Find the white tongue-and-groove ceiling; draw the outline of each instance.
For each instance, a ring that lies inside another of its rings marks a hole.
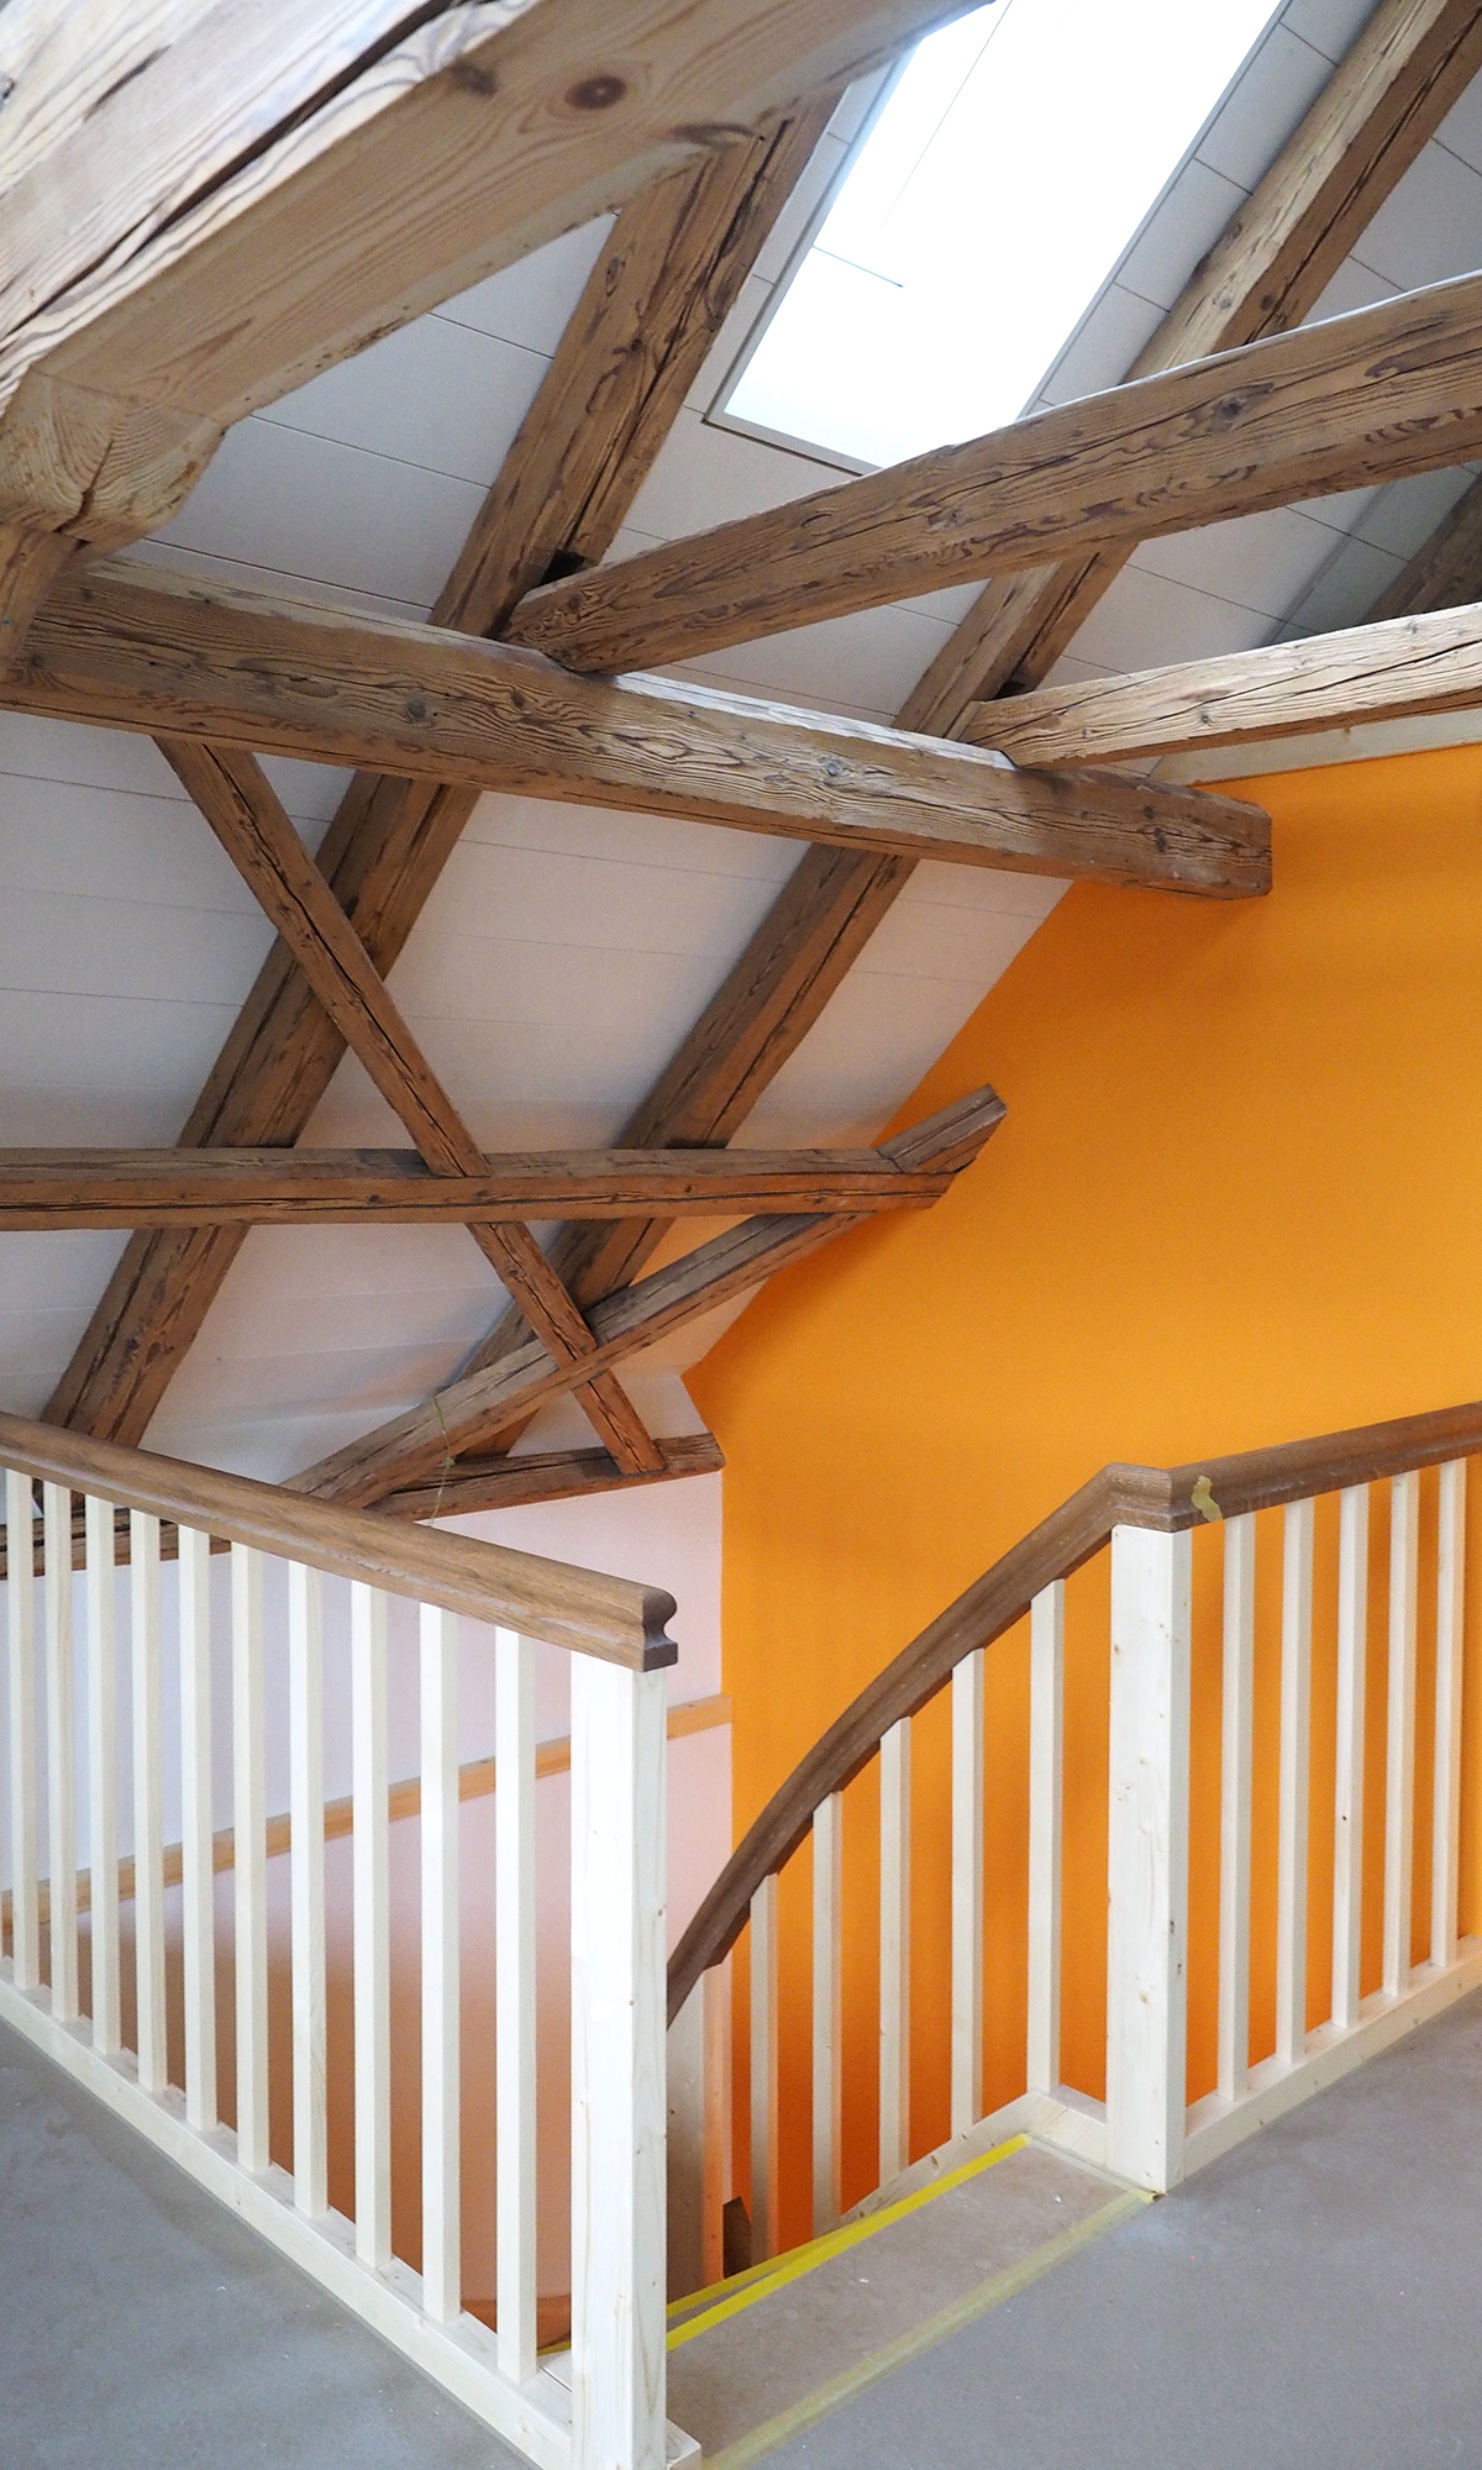
[[[742,951],[800,854],[797,844],[717,827],[492,794],[483,797],[389,983],[471,1127],[488,1149],[609,1142]],[[167,1144],[175,1139],[272,939],[249,893],[147,738],[0,714],[0,1145]],[[374,347],[232,431],[183,513],[142,553],[277,589],[422,617],[439,589],[539,382],[607,227],[580,230]],[[460,1228],[256,1229],[248,1238],[150,1432],[150,1445],[251,1473],[281,1477],[421,1397],[452,1374],[498,1313],[494,1275]],[[1462,470],[1147,543],[1095,611],[1062,664],[1066,676],[1131,669],[1358,621],[1468,483]],[[1061,887],[1042,878],[924,864],[737,1139],[771,1145],[873,1137],[1046,916]],[[1039,400],[1062,401],[1117,381],[1330,74],[1369,9],[1366,0],[1291,0],[1046,382]],[[826,467],[706,417],[845,153],[863,99],[850,97],[759,264],[614,548],[615,557],[818,488]],[[974,595],[967,586],[683,664],[710,681],[888,721]],[[1482,92],[1471,90],[1380,212],[1315,313],[1327,316],[1482,264]],[[125,1239],[74,1232],[0,1238],[0,1397],[13,1411],[38,1412],[68,1360]],[[306,1137],[313,1144],[404,1143],[404,1135],[354,1059],[345,1059]],[[715,1320],[624,1371],[636,1400],[665,1432],[696,1422],[675,1373],[714,1340]],[[346,778],[331,768],[270,760],[267,768],[306,840],[317,845]],[[591,1437],[569,1403],[531,1426],[528,1447]]]

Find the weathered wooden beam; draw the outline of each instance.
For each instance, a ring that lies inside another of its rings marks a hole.
[[[1472,0],[1381,0],[1327,85],[1133,364],[1129,377],[1141,378],[1301,324],[1362,232],[1482,65],[1482,13]],[[898,718],[901,726],[952,735],[968,703],[999,694],[1008,684],[1039,685],[1122,568],[1130,551],[1124,548],[994,578],[918,683]]]
[[[426,1520],[626,1489],[723,1470],[725,1458],[718,1441],[709,1432],[657,1441],[662,1463],[656,1470],[626,1473],[606,1451],[527,1452],[484,1459],[463,1458],[435,1481],[385,1496],[377,1505],[382,1514]]]
[[[580,671],[603,672],[674,660],[1003,570],[1037,566],[1458,462],[1482,444],[1482,276],[1473,274],[1035,414],[1005,428],[538,590],[516,612],[510,635]]]
[[[512,0],[494,9],[408,8],[406,0],[261,0],[192,15],[81,117],[66,108],[6,197],[6,255],[0,282],[0,518],[109,545],[141,537],[179,503],[226,426],[397,326],[713,147],[745,138],[803,98],[881,63],[912,37],[961,9],[931,0],[818,0],[805,13],[765,0]]]
[[[1460,607],[1482,598],[1482,483],[1481,479],[1472,485],[1366,613],[1370,622]]]
[[[296,1489],[365,1506],[451,1469],[460,1454],[484,1449],[512,1426],[526,1422],[537,1407],[570,1389],[579,1376],[531,1337],[492,1366],[471,1369],[424,1404],[366,1434],[295,1478]],[[592,1365],[613,1366],[733,1299],[863,1220],[801,1212],[790,1216],[749,1218],[593,1307],[587,1317],[598,1347]],[[1004,1115],[1002,1103],[991,1089],[979,1089],[901,1137],[918,1167],[949,1160],[957,1173],[978,1154]],[[884,1154],[895,1155],[895,1141],[882,1143]]]
[[[636,1211],[663,1211],[666,1220],[806,1210],[863,1214],[928,1207],[947,1190],[952,1172],[944,1162],[919,1170],[875,1149],[782,1151],[647,1149],[536,1152],[484,1157],[480,1171],[449,1174],[430,1169],[415,1150],[211,1149],[0,1149],[0,1232],[159,1226],[380,1223],[385,1224],[558,1221],[577,1216],[623,1223]]]
[[[282,808],[256,759],[247,753],[172,739],[161,746],[186,788],[291,951],[308,982],[382,1095],[399,1115],[429,1167],[443,1175],[478,1175],[486,1165],[482,1151],[438,1080],[327,882]],[[469,1231],[544,1344],[563,1360],[580,1363],[594,1351],[583,1317],[526,1226],[470,1219]],[[655,1446],[624,1392],[608,1371],[578,1383],[579,1402],[616,1458],[630,1471],[656,1467]]]
[[[691,357],[740,290],[782,204],[790,136],[786,125],[758,140],[723,149],[657,186],[670,218],[667,229],[643,193],[620,214],[584,288],[563,341],[433,612],[433,623],[472,633],[494,632],[522,591],[551,567],[605,553],[692,381]],[[216,1229],[142,1232],[131,1238],[47,1411],[55,1419],[139,1440],[234,1258],[242,1230]],[[357,774],[320,848],[321,866],[383,978],[395,960],[478,799],[476,787]],[[291,1141],[303,1132],[344,1047],[280,940],[273,949],[181,1135],[182,1143]],[[699,230],[709,233],[709,255],[694,246]]]
[[[1472,605],[1119,677],[1052,687],[976,705],[967,716],[963,732],[974,741],[1003,745],[1027,763],[1126,760],[1200,747],[1211,748],[1367,721],[1474,708],[1482,701],[1482,606]]]
[[[1021,774],[979,751],[660,678],[576,679],[529,654],[443,630],[296,603],[122,559],[89,567],[38,617],[22,662],[0,682],[0,705],[215,742],[216,749],[253,747],[605,806],[624,806],[885,853],[1242,897],[1265,891],[1269,877],[1268,824],[1257,809],[1201,792],[1145,788],[1116,779]]]

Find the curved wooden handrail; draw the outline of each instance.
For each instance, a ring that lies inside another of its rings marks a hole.
[[[759,1814],[709,1891],[675,1949],[669,1965],[669,2016],[672,2023],[703,1973],[726,1956],[745,1924],[753,1896],[765,1878],[782,1869],[806,1838],[819,1805],[867,1766],[890,1727],[928,1704],[966,1655],[995,1641],[1026,1615],[1035,1596],[1094,1557],[1119,1523],[1171,1532],[1379,1479],[1482,1450],[1482,1401],[1173,1469],[1113,1463],[1104,1468],[999,1559],[885,1667],[823,1734]]]
[[[30,1477],[63,1486],[480,1620],[514,1628],[551,1644],[646,1671],[675,1662],[678,1649],[665,1633],[677,1607],[672,1594],[472,1538],[433,1531],[371,1512],[345,1509],[304,1494],[0,1413],[0,1462]]]

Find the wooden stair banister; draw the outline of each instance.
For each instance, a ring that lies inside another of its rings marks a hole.
[[[947,1683],[955,1666],[974,1650],[991,1644],[1027,1615],[1036,1594],[1073,1574],[1107,1544],[1116,1525],[1172,1533],[1447,1461],[1482,1449],[1481,1401],[1168,1469],[1115,1463],[1102,1469],[1004,1554],[893,1659],[828,1728],[759,1813],[696,1912],[670,1959],[668,2001],[671,2024],[704,1973],[725,1958],[747,1923],[752,1898],[765,1879],[781,1870],[809,1835],[819,1805],[861,1773],[892,1726],[921,1710]]]

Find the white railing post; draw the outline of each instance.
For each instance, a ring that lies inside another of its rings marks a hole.
[[[951,2025],[949,2126],[953,2137],[966,2132],[981,2116],[983,2008],[984,1821],[984,1651],[978,1647],[954,1667],[951,1686],[952,1754],[951,1821]]]
[[[879,1752],[880,1797],[879,2184],[886,2185],[905,2168],[910,2158],[911,1754],[911,1721],[904,1717],[882,1736]]]
[[[1368,1598],[1369,1490],[1364,1484],[1343,1490],[1340,1501],[1333,1945],[1332,2022],[1349,2031],[1359,2023],[1361,1965]]]
[[[18,1989],[32,1992],[39,1983],[39,1926],[36,1821],[36,1770],[37,1748],[35,1639],[34,1524],[31,1479],[7,1469],[6,1486],[9,1657],[10,1803],[14,1980]]]
[[[1458,1928],[1458,1881],[1461,1805],[1461,1716],[1465,1597],[1466,1460],[1445,1463],[1440,1471],[1435,1698],[1431,1959],[1438,1968],[1456,1961]]]
[[[665,1678],[579,1655],[573,1664],[571,1797],[573,2470],[665,2470],[666,2135],[665,2012]]]
[[[327,2212],[327,2108],[323,1652],[322,1584],[319,1571],[291,1562],[288,1570],[289,1612],[290,1861],[293,2131],[293,2171],[296,2208],[315,2220]]]
[[[834,2227],[841,2213],[842,2003],[842,1794],[828,1794],[815,1811],[813,1833],[813,2006],[812,2130],[813,2226],[816,2235]]]
[[[537,2371],[536,2154],[537,2012],[535,1657],[532,1640],[501,1627],[495,1632],[496,1866],[496,2220],[497,2334],[501,2373],[521,2384]]]
[[[130,1631],[133,1759],[135,1929],[138,2075],[141,2088],[152,2094],[162,2093],[168,2080],[166,1981],[163,1888],[163,1753],[161,1695],[160,1521],[152,1513],[130,1510]]]
[[[120,1911],[118,1868],[117,1717],[117,1661],[115,1583],[115,1512],[113,1503],[88,1495],[85,1504],[85,1529],[90,1877],[91,2009],[94,2048],[113,2056],[121,2050]]]
[[[262,1557],[254,1548],[231,1544],[231,1598],[236,2060],[236,2131],[238,2165],[254,2176],[266,2170],[269,2161],[268,2000],[264,1663]]]
[[[1064,1581],[1054,1581],[1033,1599],[1031,1610],[1030,1728],[1028,1810],[1027,2090],[1055,2095],[1061,2082],[1060,2023],[1064,1632],[1065,1622]]]
[[[1188,1766],[1192,1554],[1190,1536],[1118,1525],[1112,1536],[1107,2099],[1108,2165],[1133,2183],[1161,2192],[1181,2177],[1185,2121]]]
[[[373,2270],[384,2270],[391,2262],[389,1868],[387,1604],[384,1595],[366,1583],[354,1582],[351,1589],[352,1863],[353,1922],[355,2233],[357,2259]]]
[[[1391,1488],[1390,1592],[1385,1834],[1383,1990],[1393,1998],[1409,1987],[1411,1965],[1418,1568],[1419,1475],[1413,1472],[1394,1477]]]
[[[178,1532],[183,1954],[185,2086],[188,2124],[204,2132],[217,2124],[217,2074],[212,1756],[213,1752],[209,1538],[204,1532],[182,1526]]]
[[[778,1878],[774,1872],[763,1879],[750,1900],[750,2114],[751,2262],[757,2262],[772,2254],[777,2234],[779,2051],[778,1983]]]
[[[450,2323],[461,2310],[460,2011],[458,1704],[457,1616],[425,1603],[421,1609],[421,1839],[423,2307],[434,2323]]]
[[[79,2011],[76,1857],[76,1724],[72,1613],[73,1605],[71,1495],[68,1488],[47,1482],[43,1489],[46,1698],[48,1789],[48,1892],[51,2014],[58,2021],[75,2021]]]
[[[1250,1885],[1252,1837],[1252,1786],[1255,1523],[1252,1515],[1227,1520],[1223,1530],[1224,1561],[1222,1671],[1220,1929],[1218,2004],[1218,2089],[1226,2099],[1237,2100],[1247,2091],[1249,2067]]]
[[[1281,1715],[1279,1758],[1278,1926],[1276,2021],[1277,2057],[1285,2065],[1296,2065],[1305,2053],[1306,2028],[1308,1863],[1314,1510],[1311,1498],[1289,1503],[1284,1520]]]

